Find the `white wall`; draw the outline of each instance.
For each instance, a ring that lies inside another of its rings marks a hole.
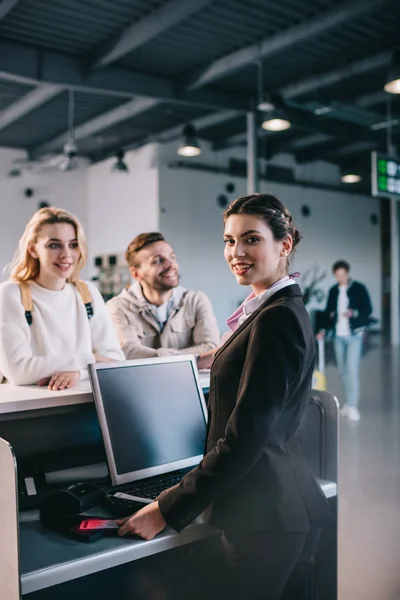
[[[224,193],[226,183],[233,182],[236,186],[234,197],[246,194],[245,179],[210,173],[181,169],[172,170],[167,168],[168,161],[178,159],[174,154],[175,144],[164,148],[161,153],[160,184],[160,229],[176,249],[181,268],[183,286],[204,290],[212,300],[219,323],[222,328],[226,318],[246,296],[247,290],[238,286],[226,265],[223,256],[221,208],[217,204],[216,199],[219,194]],[[370,224],[370,214],[379,212],[379,202],[369,197],[262,182],[259,191],[275,193],[292,211],[295,222],[304,235],[293,264],[293,269],[303,273],[314,265],[327,272],[327,276],[321,286],[325,291],[334,283],[330,268],[334,261],[342,258],[351,263],[353,276],[366,284],[371,294],[375,316],[381,317],[380,227]],[[330,166],[321,164],[313,167],[313,180],[318,176],[331,184],[338,175]],[[196,161],[222,166],[227,157],[211,155],[206,149]],[[304,203],[312,210],[309,218],[302,217],[300,210]],[[315,301],[309,308],[324,307],[325,301],[319,305]],[[304,178],[310,174],[299,171],[298,175]]]
[[[0,147],[0,201],[2,229],[0,239],[0,270],[11,261],[19,240],[27,223],[37,208],[40,201],[45,200],[55,206],[62,207],[76,215],[81,221],[86,232],[89,246],[89,262],[82,274],[85,278],[95,272],[93,265],[93,257],[100,254],[118,254],[122,257],[128,244],[134,236],[141,232],[159,230],[157,145],[149,145],[136,151],[129,152],[125,158],[130,173],[112,172],[111,167],[116,162],[114,158],[70,172],[47,171],[33,172],[24,171],[21,177],[12,178],[8,176],[13,160],[25,156],[24,152]],[[35,191],[33,197],[27,198],[24,193],[26,188],[31,188]],[[1,272],[0,281],[8,276]]]
[[[221,328],[227,317],[246,296],[247,290],[237,286],[224,261],[222,235],[222,209],[216,203],[217,196],[225,191],[225,184],[232,181],[236,186],[235,197],[246,193],[246,179],[199,171],[167,169],[168,162],[176,159],[176,142],[159,147],[150,145],[127,154],[126,159],[130,170],[128,174],[111,172],[112,159],[69,173],[49,172],[33,174],[27,173],[21,178],[9,179],[7,175],[13,159],[22,154],[18,151],[0,148],[0,197],[2,232],[0,239],[0,268],[10,261],[25,226],[41,199],[73,212],[80,218],[86,230],[89,244],[89,275],[94,274],[93,257],[100,254],[123,254],[132,237],[144,231],[161,230],[176,249],[181,267],[183,285],[195,289],[202,289],[211,297]],[[325,291],[334,283],[330,270],[334,261],[342,257],[351,263],[353,276],[366,284],[371,292],[375,316],[381,317],[381,262],[379,226],[373,226],[368,219],[373,212],[379,214],[379,202],[369,197],[260,182],[260,190],[276,193],[291,209],[296,223],[304,235],[292,268],[303,272],[315,265],[328,272],[322,286]],[[296,168],[298,176],[334,182],[339,177],[334,167],[322,164]],[[243,149],[215,154],[205,147],[202,155],[192,161],[220,166],[225,165],[228,156],[243,156]],[[302,218],[300,210],[304,203],[312,209],[310,218]],[[24,191],[28,187],[34,188],[35,196],[26,199]],[[280,163],[291,164],[291,157],[282,157]]]
[[[15,178],[8,177],[12,162],[16,158],[24,157],[24,152],[0,147],[0,205],[1,213],[0,258],[0,280],[6,280],[7,276],[2,269],[10,262],[17,247],[18,241],[22,234],[27,223],[37,208],[39,202],[44,200],[56,206],[64,208],[74,214],[82,221],[83,225],[87,228],[86,183],[86,174],[85,169],[77,171],[62,173],[58,172],[34,173],[25,172],[21,177]],[[31,187],[35,194],[31,197],[25,197],[24,190]]]
[[[113,173],[111,169],[115,162],[115,158],[90,166],[88,170],[88,216],[89,264],[90,273],[94,273],[93,264],[93,258],[98,255],[109,254],[116,254],[123,255],[129,243],[137,234],[148,231],[159,231],[159,222],[157,150],[157,145],[151,144],[138,150],[129,152],[124,159],[129,168],[129,173],[117,172]]]

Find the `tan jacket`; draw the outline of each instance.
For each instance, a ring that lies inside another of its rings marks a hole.
[[[178,289],[179,300],[173,307],[162,331],[156,318],[149,308],[147,303],[142,294],[137,292],[137,285],[133,284],[107,303],[121,347],[127,359],[145,358],[181,354],[200,354],[219,346],[220,339],[219,330],[210,301],[204,292],[187,290],[183,288]]]

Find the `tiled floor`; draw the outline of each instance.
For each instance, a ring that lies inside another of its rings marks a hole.
[[[353,425],[341,420],[340,433],[339,500],[339,600],[400,600],[400,353],[388,349],[374,348],[363,360],[361,371],[362,377],[362,398],[360,406],[362,417],[360,423]],[[340,400],[341,388],[335,367],[327,367],[328,387]]]

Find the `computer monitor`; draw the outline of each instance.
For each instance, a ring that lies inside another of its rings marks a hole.
[[[197,465],[203,456],[206,433],[206,405],[197,374],[196,359],[190,355],[127,361],[122,363],[98,363],[89,365],[89,374],[107,458],[112,484],[118,485]]]

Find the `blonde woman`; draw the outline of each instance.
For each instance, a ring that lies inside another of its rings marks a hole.
[[[124,360],[109,315],[99,291],[91,283],[79,281],[79,273],[86,261],[88,253],[84,232],[78,219],[66,211],[50,206],[35,213],[26,227],[10,269],[10,279],[0,285],[0,370],[10,383],[16,385],[39,384],[53,390],[61,390],[72,387],[81,379],[87,378],[87,365],[94,362],[114,360]]]

